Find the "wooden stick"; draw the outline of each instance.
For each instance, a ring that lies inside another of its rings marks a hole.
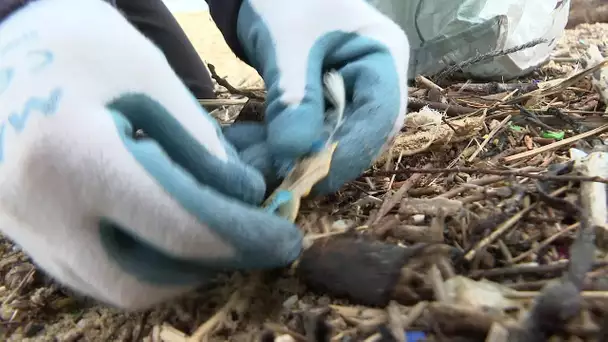
[[[241,105],[245,104],[248,100],[249,99],[198,99],[199,104],[205,106],[205,105],[210,106],[214,106],[233,105]]]
[[[576,229],[580,226],[580,221],[565,228],[549,237],[540,243],[535,247],[511,259],[511,260],[507,263],[511,265],[516,264],[538,251],[547,246],[560,237]]]
[[[503,162],[511,162],[519,160],[525,158],[532,157],[538,154],[556,149],[563,146],[567,145],[579,140],[583,139],[602,133],[608,129],[608,123],[595,129],[588,131],[554,143],[540,147],[536,149],[505,157]]]
[[[542,293],[539,291],[515,291],[511,292],[505,293],[505,297],[511,299],[533,299],[538,297]],[[585,299],[593,299],[604,300],[608,299],[608,291],[582,291],[581,296]]]

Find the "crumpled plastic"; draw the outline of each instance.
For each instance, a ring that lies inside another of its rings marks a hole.
[[[515,0],[368,0],[371,4],[402,27],[408,36],[411,50],[408,74],[410,79],[420,74],[433,75],[451,65],[494,51],[512,48],[544,38],[547,42],[482,63],[463,68],[464,72],[476,78],[501,80],[513,78],[523,75],[547,60],[563,34],[568,20],[571,0],[545,0],[539,1]]]
[[[443,285],[447,295],[447,301],[450,303],[469,307],[484,311],[489,314],[500,315],[505,311],[512,310],[520,308],[520,303],[514,300],[509,299],[505,296],[518,292],[500,284],[485,280],[476,281],[462,276],[455,276],[445,281]]]

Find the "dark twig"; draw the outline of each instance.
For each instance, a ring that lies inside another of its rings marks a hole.
[[[554,107],[549,107],[546,111],[546,113],[555,117],[559,119],[572,127],[572,128],[578,135],[590,129],[578,122],[570,116],[565,113],[559,109]]]
[[[547,340],[551,336],[564,330],[566,323],[580,312],[582,305],[582,299],[581,292],[587,272],[591,270],[594,262],[595,242],[595,227],[591,225],[584,218],[587,213],[583,212],[581,216],[581,222],[577,237],[570,249],[570,260],[567,271],[559,281],[549,283],[535,300],[534,305],[523,323],[522,329],[511,335],[509,340],[515,342],[530,342]]]
[[[509,83],[491,82],[486,83],[459,83],[452,86],[452,88],[457,89],[460,91],[467,91],[479,94],[479,93],[492,94],[507,92],[511,92],[515,90],[519,90],[523,93],[527,93],[534,90],[538,89],[538,85],[535,83]]]
[[[525,120],[538,126],[546,130],[555,132],[558,131],[558,130],[546,124],[539,119],[537,115],[528,110],[522,106],[518,104],[514,105],[519,109],[521,114],[524,119]]]
[[[412,168],[409,167],[398,170],[377,171],[364,174],[365,177],[399,175],[417,173],[463,173],[476,174],[474,173],[508,176],[512,176],[527,177],[532,179],[561,181],[577,181],[596,182],[608,184],[608,179],[597,177],[565,175],[549,175],[526,172],[518,170],[499,170],[476,168],[466,168],[462,167],[448,168],[430,168],[426,169],[422,168]]]
[[[546,276],[550,276],[558,272],[562,272],[568,268],[570,264],[563,262],[545,265],[528,265],[508,267],[483,270],[474,270],[468,275],[473,279],[478,279],[483,278],[494,279],[506,277],[516,277],[528,275]],[[596,261],[591,268],[595,269],[608,266],[608,261]]]
[[[255,99],[263,101],[265,100],[263,96],[260,96],[251,91],[243,90],[238,89],[233,86],[226,80],[218,75],[216,71],[215,66],[210,63],[207,64],[212,77],[220,86],[222,86],[227,89],[229,93],[240,95],[247,97],[251,99]]]
[[[569,215],[576,216],[580,215],[581,208],[575,204],[567,200],[553,196],[551,196],[548,185],[538,181],[535,182],[537,194],[540,200],[548,205],[552,208],[560,210]]]

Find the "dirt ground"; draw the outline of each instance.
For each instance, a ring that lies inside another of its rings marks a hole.
[[[462,90],[471,85],[456,80],[441,86],[447,91],[440,95],[419,84],[410,90],[411,112],[427,106],[451,113],[448,121],[433,130],[435,144],[407,139],[418,134],[402,135],[396,146],[400,147],[388,157],[389,163],[347,186],[335,196],[305,203],[300,222],[305,229],[317,232],[355,225],[366,233],[393,242],[405,243],[440,241],[476,253],[464,275],[474,279],[487,278],[519,291],[520,298],[501,300],[530,307],[530,298],[549,282],[558,279],[563,261],[569,257],[567,249],[576,239],[572,233],[576,227],[567,213],[568,206],[579,193],[578,183],[553,177],[559,187],[545,179],[538,183],[526,171],[543,169],[567,160],[567,146],[542,152],[538,149],[561,140],[553,135],[544,135],[548,124],[530,119],[507,126],[505,119],[524,115],[503,103],[510,91],[496,91],[496,84],[481,84],[473,94]],[[419,304],[391,305],[388,310],[361,307],[323,295],[314,295],[292,276],[286,273],[254,292],[240,275],[233,276],[225,287],[202,290],[145,312],[127,313],[97,305],[92,301],[75,296],[43,275],[17,247],[0,236],[0,341],[164,341],[175,342],[188,341],[184,335],[191,335],[228,301],[233,304],[220,320],[221,326],[208,336],[208,341],[257,341],[263,331],[290,335],[280,341],[324,341],[303,336],[310,333],[309,313],[330,311],[327,323],[333,330],[332,341],[377,341],[392,341],[378,328],[425,331],[430,341],[481,341],[490,328],[500,330],[488,317],[493,311],[483,311],[482,315],[434,302],[427,293],[438,294],[437,283],[427,283],[427,274],[443,277],[455,276],[453,266],[441,264],[440,269],[402,269],[419,285],[402,291],[399,304],[413,300]],[[216,66],[218,73],[236,87],[259,87],[262,83],[256,72],[235,57],[206,13],[176,15],[203,58]],[[582,69],[579,58],[589,44],[594,44],[607,55],[608,24],[583,24],[568,32],[562,39],[554,59],[521,82],[527,87],[534,87],[537,82],[567,77]],[[543,113],[551,107],[569,115],[590,128],[601,127],[608,122],[602,114],[605,108],[587,77],[559,93],[545,96],[530,106]],[[585,302],[585,311],[566,328],[572,337],[559,337],[550,341],[598,341],[587,337],[602,328],[600,298],[587,294],[592,300]],[[464,221],[445,219],[446,214],[404,214],[417,201],[434,200],[442,194],[451,205],[465,206],[469,214]],[[523,172],[513,177],[487,176],[471,170],[448,174],[418,174],[411,177],[398,173],[404,166],[424,167],[430,164],[436,168],[459,166]],[[516,221],[509,233],[482,248],[483,240],[491,237],[493,231],[510,229],[505,223]],[[586,284],[606,273],[608,265],[604,260],[589,273]],[[397,209],[379,214],[396,194],[405,197]],[[430,148],[408,156],[398,153],[417,143]],[[463,332],[474,332],[468,339],[447,339],[443,334]],[[481,108],[495,111],[487,117],[470,116]],[[446,229],[432,230],[440,215]],[[566,137],[579,135],[575,129],[563,128]],[[502,169],[501,158],[513,158],[507,168]],[[530,158],[513,159],[522,152],[534,153]],[[514,273],[512,266],[521,266],[528,272]],[[552,192],[550,196],[539,190],[545,184]],[[420,232],[427,227],[435,236]],[[402,220],[397,226],[389,224],[395,219]],[[327,219],[335,223],[325,228]],[[234,296],[235,289],[240,289],[238,298]],[[322,324],[315,321],[316,332]],[[459,325],[465,315],[469,319]],[[404,319],[394,321],[395,315]]]
[[[572,0],[571,9],[567,28],[573,28],[581,23],[608,22],[608,3],[604,0]]]
[[[216,68],[218,75],[225,77],[233,86],[241,88],[255,87],[259,87],[263,85],[261,78],[255,70],[237,58],[227,45],[221,33],[212,20],[208,12],[197,12],[195,13],[179,13],[175,14],[178,21],[183,28],[199,54],[208,63],[213,64]]]

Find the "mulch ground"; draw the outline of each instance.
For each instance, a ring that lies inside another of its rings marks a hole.
[[[608,341],[608,271],[606,222],[605,159],[605,134],[608,130],[604,91],[593,80],[602,77],[602,64],[593,67],[585,53],[593,45],[604,57],[608,52],[604,40],[608,35],[608,24],[583,24],[567,32],[551,60],[526,77],[506,83],[478,82],[452,73],[444,80],[419,77],[409,90],[409,118],[392,148],[367,172],[332,196],[305,200],[297,222],[309,236],[358,236],[410,248],[421,248],[426,252],[413,255],[404,263],[388,304],[381,307],[363,306],[350,298],[309,288],[288,270],[269,276],[235,274],[224,279],[224,285],[202,290],[145,312],[127,313],[101,306],[85,298],[79,298],[44,276],[20,249],[6,239],[0,240],[0,340],[13,341],[473,341]],[[212,113],[221,121],[232,121],[243,109],[242,90],[217,85],[226,101]],[[263,97],[263,93],[248,89],[249,97]],[[263,107],[247,105],[250,116]]]

